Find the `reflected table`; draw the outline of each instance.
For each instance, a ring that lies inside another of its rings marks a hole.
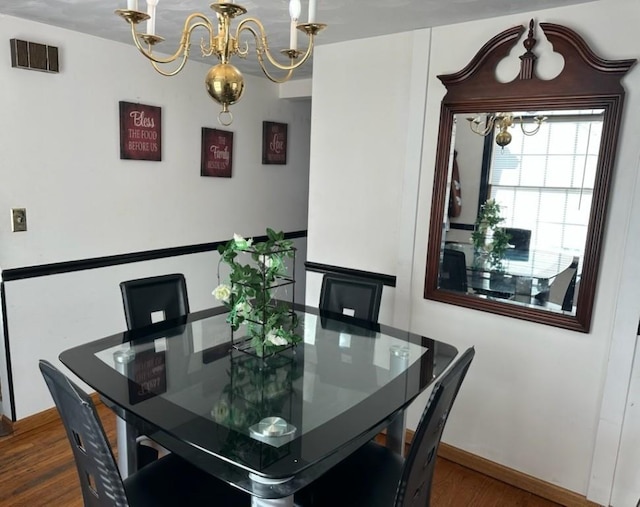
[[[478,268],[474,263],[474,249],[471,244],[465,243],[450,242],[445,245],[445,249],[464,253],[465,264],[467,271],[467,287],[476,294],[498,299],[509,299],[522,303],[534,305],[544,304],[537,301],[533,296],[548,289],[551,279],[570,266],[578,262],[575,252],[562,250],[557,251],[536,249],[532,249],[525,252],[512,252],[510,257],[502,260],[502,269],[499,273],[494,270]]]
[[[468,269],[467,275],[468,286],[474,293],[501,299],[512,299],[519,302],[535,304],[535,298],[532,296],[549,288],[549,277],[541,277],[517,275],[509,273],[495,273],[488,271],[481,271],[472,269]]]
[[[122,418],[125,431],[118,434],[119,465],[130,470],[135,469],[135,436],[142,433],[197,466],[252,495],[252,506],[293,506],[293,494],[386,428],[399,450],[403,446],[405,408],[445,370],[458,352],[453,346],[401,330],[371,324],[297,305],[298,330],[304,341],[293,348],[265,360],[233,349],[225,308],[216,308],[107,337],[65,351],[59,356],[63,364],[101,395],[107,404]]]
[[[521,256],[514,255],[502,261],[503,270],[510,275],[522,277],[530,277],[536,279],[547,279],[551,278],[571,264],[576,255],[581,255],[580,252],[565,250],[554,250],[532,249]],[[446,249],[461,251],[465,254],[466,266],[471,270],[474,266],[474,250],[473,245],[466,243],[451,242],[445,245]]]

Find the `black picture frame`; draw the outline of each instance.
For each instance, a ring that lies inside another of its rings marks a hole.
[[[219,177],[232,178],[233,145],[233,132],[210,128],[202,127],[201,162],[201,176],[208,177]]]
[[[262,164],[269,165],[285,165],[287,164],[288,124],[282,123],[267,121],[263,121],[262,159]]]

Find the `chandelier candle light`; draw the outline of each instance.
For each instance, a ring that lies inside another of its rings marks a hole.
[[[234,18],[246,14],[248,10],[232,1],[228,2],[220,1],[210,4],[210,8],[216,13],[217,24],[212,23],[208,17],[201,13],[191,13],[185,21],[178,48],[173,55],[166,57],[153,55],[153,47],[165,39],[156,35],[155,24],[158,0],[147,0],[147,13],[138,10],[138,0],[127,0],[127,8],[114,11],[130,24],[133,41],[140,52],[149,59],[156,71],[165,76],[174,76],[182,70],[189,56],[192,32],[197,28],[202,28],[209,33],[208,40],[202,39],[200,43],[202,57],[216,56],[218,60],[217,64],[211,67],[205,79],[205,85],[210,96],[223,107],[218,116],[218,121],[225,126],[230,125],[234,119],[228,107],[240,100],[244,90],[244,80],[242,74],[230,61],[232,56],[237,55],[241,58],[246,58],[249,53],[249,43],[240,44],[240,36],[243,31],[254,36],[257,61],[266,77],[276,83],[283,83],[291,78],[293,71],[305,63],[312,54],[315,35],[325,28],[325,24],[315,22],[316,10],[316,0],[309,0],[308,23],[298,23],[301,11],[300,0],[290,0],[289,11],[291,20],[290,29],[290,48],[281,50],[282,54],[289,58],[289,63],[278,62],[270,52],[264,27],[260,20],[250,17],[242,19],[232,33],[231,23]],[[297,31],[305,32],[309,39],[306,51],[298,51]],[[286,73],[281,77],[275,77],[268,71],[265,56],[271,66]],[[138,33],[136,26],[143,21],[147,21],[145,33]],[[164,70],[164,66],[178,61],[172,70]]]

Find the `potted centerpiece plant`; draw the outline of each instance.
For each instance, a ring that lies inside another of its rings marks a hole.
[[[233,346],[239,350],[255,354],[260,357],[265,357],[294,345],[303,339],[296,333],[297,317],[293,309],[293,296],[290,301],[282,301],[276,297],[280,291],[293,290],[295,279],[287,273],[285,259],[292,259],[295,266],[295,250],[291,241],[284,239],[284,233],[267,228],[267,240],[256,243],[237,234],[224,245],[219,246],[218,285],[213,292],[214,297],[223,303],[230,311],[226,321],[231,325]],[[220,267],[222,263],[227,264],[230,270],[228,283],[220,283]]]
[[[507,249],[509,248],[510,235],[506,232],[503,226],[505,219],[502,217],[500,205],[493,199],[489,199],[482,205],[474,226],[474,230],[471,235],[474,252],[473,269],[478,272],[489,272],[494,276],[496,275],[500,277],[504,274],[504,267],[503,263]]]

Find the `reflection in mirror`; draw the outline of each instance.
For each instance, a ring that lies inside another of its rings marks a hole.
[[[578,34],[566,27],[550,23],[539,23],[545,37],[564,61],[564,68],[554,79],[541,79],[536,73],[536,36],[533,19],[523,43],[520,74],[510,82],[497,82],[495,69],[527,31],[524,26],[511,27],[488,41],[461,71],[437,76],[448,90],[442,101],[436,157],[424,291],[424,298],[587,333],[590,327],[604,233],[608,193],[611,182],[624,95],[621,80],[636,60],[605,60],[595,54]]]
[[[485,118],[504,118],[506,113],[454,114],[455,133],[452,137],[455,161],[450,168],[451,183],[439,274],[439,288],[491,298],[518,305],[531,305],[553,311],[575,313],[602,131],[604,110],[580,110],[521,112],[511,113],[508,118],[517,118],[508,127],[500,122],[487,122]],[[503,143],[506,132],[510,142]]]

